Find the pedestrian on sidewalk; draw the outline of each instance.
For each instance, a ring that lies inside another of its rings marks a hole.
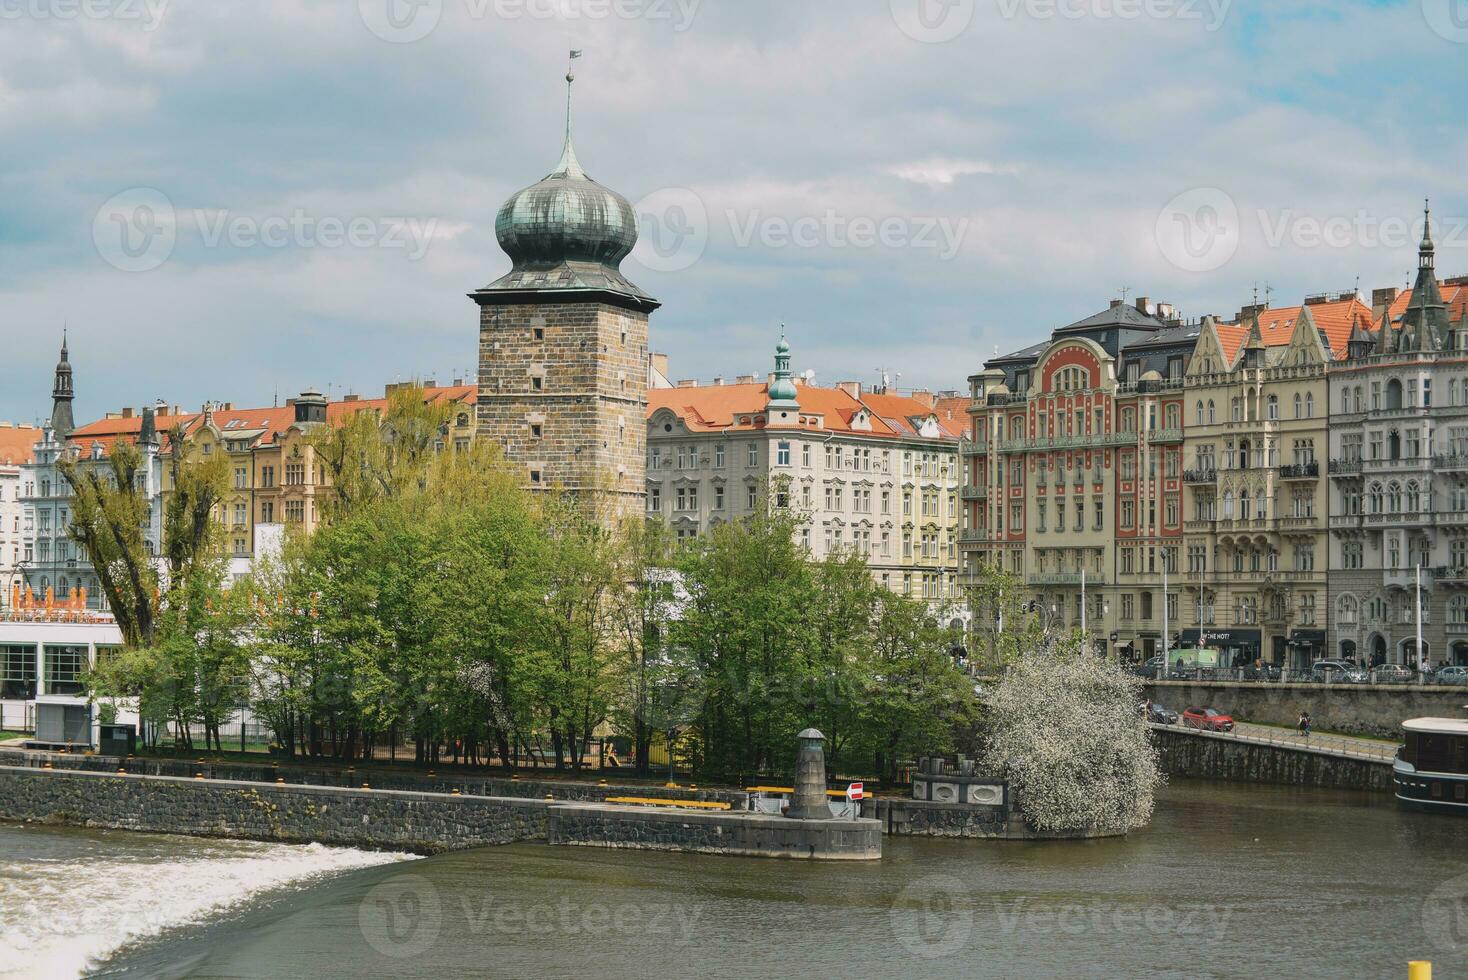
[[[1310,716],[1308,712],[1302,711],[1299,720],[1298,726],[1300,734],[1304,737],[1308,738],[1310,734],[1311,720]]]

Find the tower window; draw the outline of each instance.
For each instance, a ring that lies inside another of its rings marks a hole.
[[[531,433],[532,437],[538,439],[542,437],[542,426],[539,424],[531,424]]]
[[[531,378],[531,386],[533,391],[539,391],[543,389],[543,379],[537,376]]]
[[[530,472],[530,481],[532,485],[540,486],[542,482],[542,471],[538,469],[532,469]]]
[[[538,341],[544,340],[545,333],[543,328],[537,327],[533,329],[533,338]]]

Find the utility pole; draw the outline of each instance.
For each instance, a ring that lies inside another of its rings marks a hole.
[[[1164,664],[1168,663],[1169,645],[1169,630],[1168,607],[1169,603],[1168,584],[1168,574],[1167,549],[1163,548],[1163,583],[1162,626],[1162,643]]]
[[[1422,674],[1425,670],[1425,659],[1423,653],[1422,613],[1422,567],[1419,561],[1416,567],[1416,586],[1414,596],[1416,608],[1415,613],[1415,650],[1418,663],[1418,671]]]

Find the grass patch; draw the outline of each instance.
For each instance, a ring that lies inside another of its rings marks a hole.
[[[0,742],[22,739],[31,737],[28,733],[0,731]]]

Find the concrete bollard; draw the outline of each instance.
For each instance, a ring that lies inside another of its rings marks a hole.
[[[1411,961],[1409,964],[1409,980],[1432,980],[1432,963],[1429,961]]]

